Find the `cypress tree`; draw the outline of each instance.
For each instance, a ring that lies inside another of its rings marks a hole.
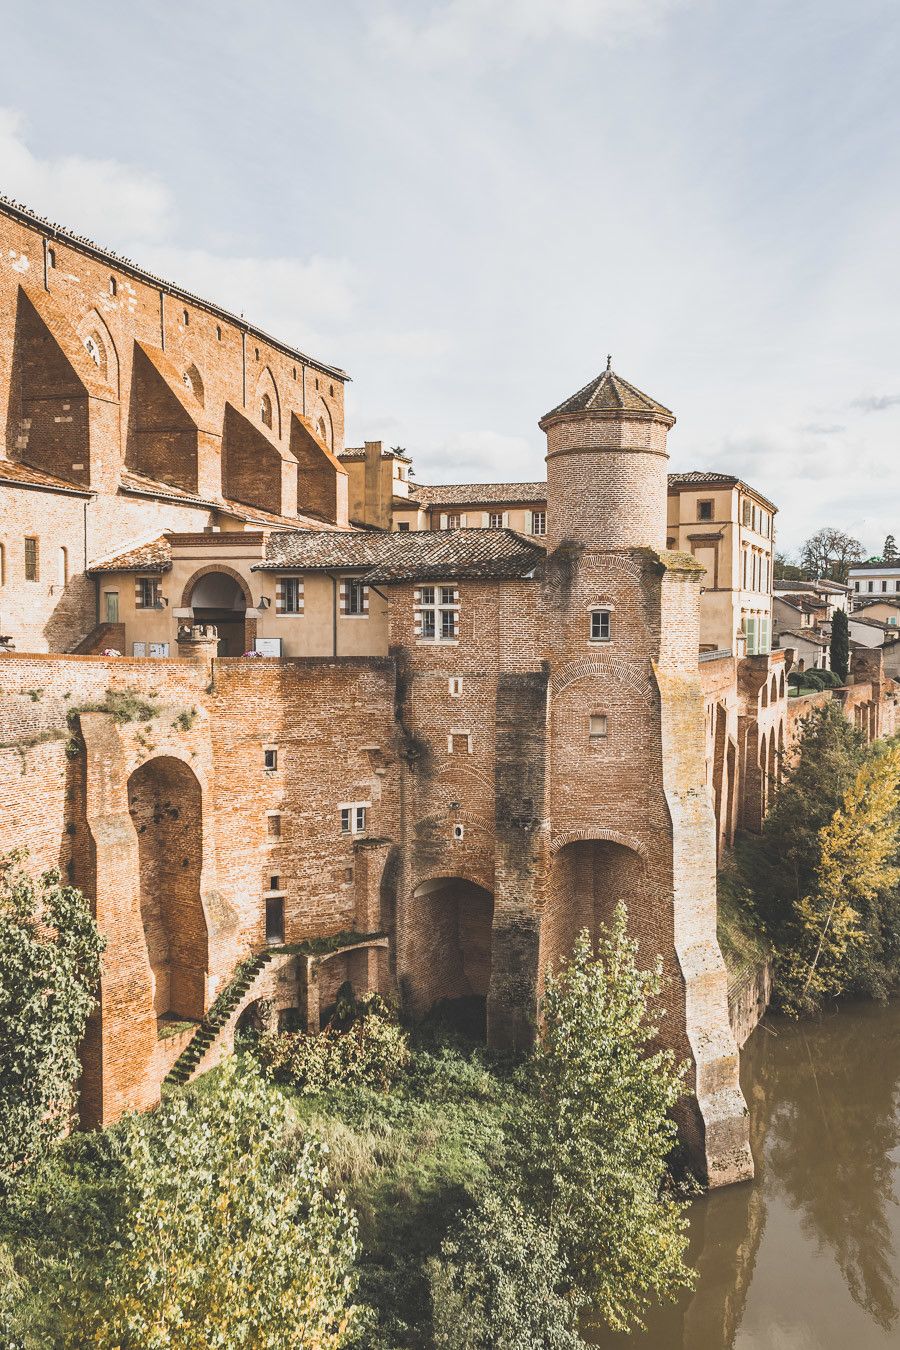
[[[849,670],[849,628],[847,614],[842,609],[836,609],[833,616],[830,644],[830,667],[840,678],[842,682],[846,682]]]

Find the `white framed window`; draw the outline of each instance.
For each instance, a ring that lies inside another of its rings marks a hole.
[[[530,533],[536,536],[542,536],[546,534],[546,511],[540,510],[530,512]]]
[[[488,512],[488,528],[503,528],[506,524],[506,513],[500,512]]]
[[[344,616],[355,617],[367,617],[369,610],[369,588],[361,578],[347,578],[340,583],[340,592],[341,612]]]
[[[414,593],[415,606],[414,621],[415,636],[419,641],[436,642],[454,642],[458,640],[459,622],[459,591],[452,585],[439,584],[417,587]]]
[[[340,816],[340,825],[341,833],[345,835],[356,835],[365,833],[367,826],[367,813],[370,803],[344,803],[339,806]]]
[[[263,747],[263,757],[264,769],[267,771],[277,771],[278,767],[278,751],[276,747],[272,746]]]
[[[161,607],[160,581],[158,577],[136,577],[135,588],[135,606],[139,609],[153,609]]]
[[[442,528],[450,530],[460,528],[463,526],[465,518],[461,513],[448,513],[442,517]]]
[[[304,613],[304,583],[302,577],[285,576],[278,578],[276,585],[276,613],[297,615]]]
[[[590,637],[590,642],[610,642],[612,637],[612,614],[609,608],[594,608],[589,611]]]

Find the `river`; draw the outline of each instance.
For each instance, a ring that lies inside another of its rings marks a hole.
[[[818,1022],[797,1024],[769,1016],[742,1052],[742,1083],[750,1111],[756,1180],[709,1194],[692,1206],[690,1259],[698,1274],[696,1288],[676,1305],[652,1311],[644,1334],[602,1337],[593,1343],[609,1350],[889,1350],[900,1348],[900,1206],[896,1197],[900,1160],[900,1001],[887,1006],[854,1003]]]

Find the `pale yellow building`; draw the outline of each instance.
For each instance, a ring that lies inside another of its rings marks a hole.
[[[706,569],[701,605],[701,650],[730,649],[738,656],[766,653],[771,650],[775,505],[738,478],[722,473],[694,471],[669,475],[667,546],[672,550],[691,553]]]

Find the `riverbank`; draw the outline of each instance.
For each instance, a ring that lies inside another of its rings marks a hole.
[[[605,1350],[841,1350],[895,1350],[900,1338],[900,1003],[850,1003],[816,1020],[800,1022],[769,1015],[752,1036],[742,1055],[742,1086],[749,1106],[756,1175],[754,1182],[706,1195],[691,1205],[689,1260],[698,1275],[696,1288],[673,1305],[652,1311],[646,1332],[629,1336],[597,1335],[590,1343]]]

